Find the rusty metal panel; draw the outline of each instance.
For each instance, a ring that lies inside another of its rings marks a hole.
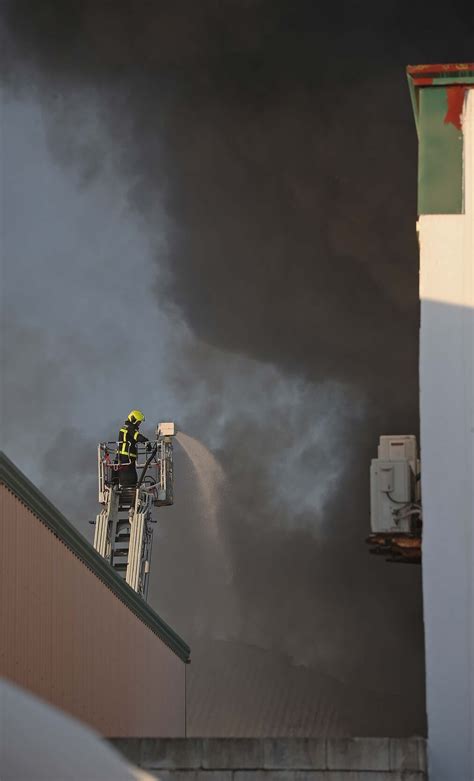
[[[166,736],[183,736],[185,732],[185,666],[182,660],[154,633],[49,529],[6,486],[0,485],[0,619],[1,625],[0,674],[24,687],[90,725],[104,735],[117,737]]]

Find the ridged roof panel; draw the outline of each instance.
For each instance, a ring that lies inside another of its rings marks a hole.
[[[149,628],[180,658],[185,662],[190,662],[190,648],[147,604],[143,599],[120,578],[73,525],[16,466],[4,453],[0,451],[0,480],[45,525],[142,621]]]

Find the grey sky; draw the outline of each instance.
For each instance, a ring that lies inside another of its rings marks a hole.
[[[87,521],[95,511],[94,461],[96,440],[115,437],[117,425],[130,407],[143,407],[151,412],[151,432],[154,424],[153,410],[160,408],[166,418],[173,410],[165,378],[165,344],[169,337],[169,324],[157,306],[153,286],[160,283],[156,267],[151,264],[149,247],[139,224],[130,218],[124,185],[114,175],[106,155],[102,151],[92,105],[83,99],[84,132],[82,136],[98,151],[100,175],[87,182],[75,166],[65,170],[50,152],[51,137],[60,130],[42,106],[33,99],[19,100],[6,97],[4,104],[3,161],[3,236],[4,270],[3,313],[5,320],[4,348],[5,352],[3,435],[6,451],[63,510],[78,520],[84,533]],[[139,327],[130,329],[130,314]],[[133,379],[124,383],[124,375]]]

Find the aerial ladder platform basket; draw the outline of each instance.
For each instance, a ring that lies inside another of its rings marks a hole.
[[[167,422],[157,425],[155,439],[146,445],[138,444],[136,462],[138,481],[136,486],[122,485],[118,452],[119,442],[101,442],[98,446],[98,499],[103,508],[96,518],[94,541],[94,547],[98,552],[129,585],[145,599],[147,598],[154,525],[156,521],[156,508],[173,505],[173,438],[175,434],[175,423]]]

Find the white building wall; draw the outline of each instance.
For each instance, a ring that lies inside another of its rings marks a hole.
[[[421,318],[420,347],[420,392],[422,479],[424,516],[423,573],[430,781],[474,781],[474,469],[473,465],[474,401],[474,88],[467,92],[463,121],[464,143],[465,213],[458,215],[426,215],[419,218]]]

